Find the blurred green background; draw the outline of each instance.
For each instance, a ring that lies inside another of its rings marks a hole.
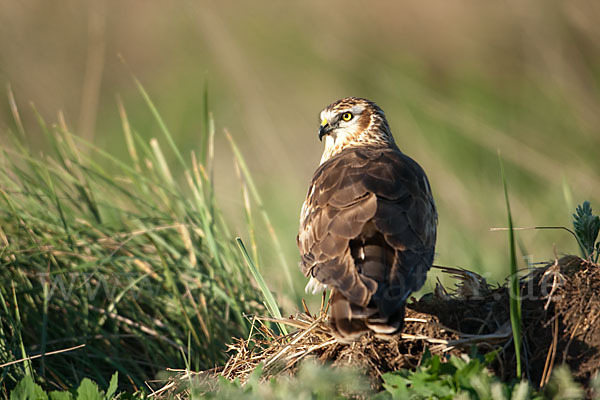
[[[318,112],[334,100],[350,95],[370,98],[385,110],[399,147],[422,165],[430,177],[439,211],[439,231],[436,263],[474,269],[495,280],[502,280],[508,271],[507,233],[490,232],[490,228],[507,226],[497,152],[503,153],[516,226],[570,226],[574,206],[587,198],[600,211],[600,2],[521,1],[387,2],[333,1],[274,2],[270,1],[63,1],[59,2],[35,1],[0,2],[0,83],[12,86],[32,143],[41,150],[46,146],[29,103],[33,103],[46,120],[56,121],[59,109],[73,131],[125,160],[127,156],[115,96],[121,96],[135,130],[145,138],[162,137],[133,81],[132,74],[146,87],[182,150],[199,150],[202,144],[204,86],[208,84],[209,104],[217,125],[215,179],[220,202],[237,234],[247,237],[240,186],[233,165],[233,156],[223,132],[229,130],[246,157],[295,277],[298,295],[306,282],[295,266],[299,260],[295,242],[299,212],[310,179],[320,159],[322,144],[317,140]],[[551,259],[554,253],[577,253],[576,241],[562,230],[519,231],[521,252],[533,262]],[[289,313],[298,300],[287,292],[280,264],[263,225],[258,224],[261,264],[269,283]],[[8,142],[5,128],[13,126],[7,95],[0,103],[0,145]],[[429,279],[429,291],[436,280]]]

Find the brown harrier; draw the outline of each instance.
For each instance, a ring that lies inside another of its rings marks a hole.
[[[301,269],[310,279],[305,290],[314,292],[331,287],[331,326],[338,339],[352,341],[368,330],[385,337],[402,330],[405,304],[410,294],[422,287],[433,261],[436,236],[437,213],[426,174],[416,162],[399,150],[395,143],[383,111],[374,103],[365,99],[350,97],[335,102],[320,112],[319,140],[325,138],[325,146],[320,165],[313,177],[301,213],[297,242],[301,255]]]

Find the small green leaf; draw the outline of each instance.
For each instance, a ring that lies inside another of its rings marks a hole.
[[[66,391],[53,391],[49,393],[49,399],[52,400],[72,400],[73,398],[72,394],[70,392]]]
[[[116,371],[111,378],[108,389],[105,396],[105,399],[109,400],[113,398],[115,393],[116,393],[118,382],[118,371]]]
[[[46,394],[41,387],[34,382],[31,376],[27,375],[20,381],[12,391],[10,396],[10,400],[47,400],[48,398]]]
[[[387,392],[389,392],[393,399],[397,399],[408,398],[408,389],[407,387],[410,383],[410,381],[397,373],[387,373],[382,376],[384,381],[383,386]]]
[[[88,378],[84,378],[81,382],[77,390],[77,395],[76,400],[104,400],[103,393],[99,389],[96,383]]]
[[[495,361],[497,357],[499,352],[500,352],[501,348],[496,349],[485,354],[483,363],[485,366],[489,366],[491,364]]]
[[[529,391],[529,386],[528,381],[524,380],[514,386],[511,396],[511,400],[526,400],[528,399]]]

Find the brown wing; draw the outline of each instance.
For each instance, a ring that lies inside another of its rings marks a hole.
[[[306,201],[303,207],[297,241],[301,256],[301,266],[303,273],[334,289],[331,299],[339,299],[332,307],[332,324],[341,336],[362,330],[370,329],[382,333],[393,333],[401,328],[405,301],[412,292],[421,288],[425,281],[427,272],[432,264],[436,237],[437,214],[428,181],[422,168],[413,160],[396,149],[361,147],[344,151],[321,165],[314,174]]]

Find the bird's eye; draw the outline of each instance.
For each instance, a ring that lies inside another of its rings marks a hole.
[[[353,117],[353,114],[349,112],[346,112],[342,114],[342,120],[346,121],[350,121]]]

